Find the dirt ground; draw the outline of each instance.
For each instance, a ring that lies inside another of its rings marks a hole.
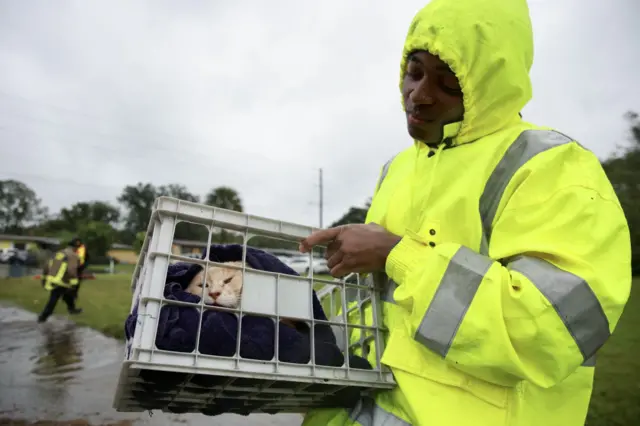
[[[44,324],[36,323],[36,315],[15,307],[0,305],[0,425],[83,426],[124,426],[182,424],[189,426],[237,426],[242,425],[265,426],[286,426],[301,425],[302,419],[301,415],[292,414],[239,416],[230,414],[210,417],[199,414],[175,414],[155,412],[150,416],[148,412],[136,413],[121,413],[112,408],[113,400],[124,350],[122,343],[86,327],[80,327],[65,318],[53,316]]]

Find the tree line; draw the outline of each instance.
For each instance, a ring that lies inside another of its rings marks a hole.
[[[225,186],[214,188],[202,198],[196,194],[191,193],[183,184],[172,184],[157,186],[150,183],[141,183],[126,186],[118,197],[117,204],[100,200],[78,202],[68,207],[61,208],[59,212],[52,214],[33,189],[24,183],[16,180],[0,180],[0,233],[45,237],[52,237],[66,241],[77,235],[87,242],[87,248],[94,263],[104,261],[106,253],[115,242],[139,247],[144,237],[155,199],[160,196],[168,196],[237,211],[244,211],[241,198],[235,189]],[[205,227],[185,223],[176,227],[175,239],[196,240],[206,240],[207,234]]]
[[[626,216],[630,228],[632,253],[632,263],[634,270],[634,275],[640,275],[640,116],[635,112],[630,111],[624,115],[630,126],[628,139],[627,143],[618,146],[618,151],[602,162],[604,169],[612,183]]]
[[[214,188],[202,198],[181,184],[171,184],[156,186],[150,183],[141,183],[126,186],[117,199],[118,206],[106,201],[93,201],[79,202],[61,209],[57,214],[51,214],[34,191],[28,185],[16,180],[0,180],[0,233],[54,237],[66,240],[77,234],[87,242],[88,249],[92,258],[102,258],[114,242],[130,245],[139,248],[144,237],[154,200],[162,195],[237,211],[243,211],[243,204],[239,193],[231,187],[223,186]],[[633,264],[640,269],[640,119],[638,113],[628,112],[625,116],[630,128],[629,140],[608,158],[601,162],[620,200],[630,226],[633,256]],[[205,227],[184,223],[176,227],[175,239],[206,241],[208,234]],[[354,206],[330,226],[352,223],[363,223],[371,202],[369,198],[363,206]],[[291,243],[278,240],[254,237],[250,243],[257,247],[296,248]],[[212,242],[241,242],[241,237],[232,233],[219,232],[212,236]]]

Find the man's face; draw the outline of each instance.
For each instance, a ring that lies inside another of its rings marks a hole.
[[[461,121],[464,113],[462,92],[458,81],[455,75],[447,65],[437,57],[427,52],[419,51],[408,56],[403,83],[402,92],[406,112],[408,131],[411,137],[427,144],[439,143],[442,139],[444,124]]]

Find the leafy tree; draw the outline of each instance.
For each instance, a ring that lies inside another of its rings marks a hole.
[[[78,225],[77,234],[83,241],[86,245],[89,256],[89,261],[92,263],[102,263],[106,260],[105,256],[111,246],[115,241],[116,233],[112,226],[107,223],[99,221],[89,221]]]
[[[118,232],[115,228],[119,220],[120,213],[118,209],[106,202],[100,201],[80,202],[68,208],[62,208],[57,217],[44,223],[40,228],[40,233],[58,238],[64,244],[75,236],[80,237],[86,245],[91,263],[102,263],[106,261],[105,256],[112,244],[118,240]]]
[[[207,240],[207,234],[206,230],[203,226],[186,222],[181,222],[175,229],[174,239],[193,240]],[[185,185],[177,184],[169,184],[158,187],[157,192],[157,196],[167,196],[190,202],[200,202],[200,197],[189,192]]]
[[[298,250],[298,242],[289,241],[257,235],[249,239],[248,244],[253,247],[260,248],[286,249],[289,250]],[[239,242],[242,242],[241,238]]]
[[[41,200],[37,196],[34,190],[22,182],[14,180],[0,180],[0,232],[5,233],[21,233],[28,227],[42,220],[46,217],[47,211],[41,204]]]
[[[178,184],[170,184],[157,187],[149,183],[145,184],[139,183],[137,185],[125,187],[118,200],[125,208],[126,212],[124,228],[120,235],[122,242],[132,244],[135,242],[137,233],[146,231],[155,199],[161,196],[167,196],[190,202],[199,202],[199,197],[191,193],[184,185]],[[207,239],[205,227],[188,223],[181,223],[176,229],[174,238],[178,239],[195,240]]]
[[[69,224],[69,227],[60,227],[60,223],[59,219],[55,219],[41,226],[36,232],[39,235],[44,235],[58,239],[63,246],[67,244],[73,237],[80,237],[86,246],[89,256],[89,262],[93,264],[107,262],[106,255],[112,244],[118,241],[118,231],[113,228],[110,224],[102,221],[82,220]]]
[[[135,238],[136,233],[147,229],[147,225],[151,215],[151,211],[158,192],[155,186],[149,183],[138,183],[135,185],[129,185],[124,188],[122,193],[117,200],[124,206],[126,213],[124,226],[126,233],[126,243],[132,243]]]
[[[216,207],[241,212],[243,211],[243,207],[241,199],[237,191],[232,188],[225,186],[220,186],[211,190],[205,197],[205,204]],[[242,243],[242,237],[224,230],[221,230],[211,237],[217,242],[222,243]]]
[[[79,202],[68,208],[62,208],[57,217],[46,222],[42,227],[43,231],[48,232],[68,231],[73,233],[80,225],[90,222],[103,222],[115,228],[118,224],[120,217],[120,212],[117,207],[111,205],[110,203],[102,201],[92,201],[88,202]]]
[[[243,207],[241,199],[237,191],[227,186],[221,186],[211,190],[205,198],[205,204],[216,207],[241,212],[243,211]]]
[[[135,239],[132,245],[133,245],[133,250],[137,253],[135,254],[140,254],[144,241],[146,234],[146,233],[141,231],[141,232],[136,233]]]
[[[358,207],[354,206],[349,209],[340,219],[331,224],[331,227],[339,226],[352,223],[364,223],[366,218],[367,213],[371,205],[371,197],[366,202],[364,207]]]
[[[632,249],[632,262],[635,274],[640,274],[640,119],[638,114],[634,112],[629,112],[624,116],[630,122],[630,135],[628,143],[612,156],[603,162],[604,169],[611,181],[625,213],[630,228]]]
[[[199,196],[193,194],[189,192],[187,188],[183,185],[179,184],[170,184],[166,185],[163,185],[157,188],[157,197],[162,196],[167,196],[175,198],[186,201],[195,202],[199,202]]]
[[[134,243],[136,236],[136,235],[131,233],[128,229],[124,228],[120,229],[116,229],[116,234],[115,240],[120,243],[128,245],[130,245]]]
[[[117,226],[120,219],[120,212],[118,208],[107,202],[101,201],[93,201],[91,202],[80,202],[73,205],[68,209],[64,208],[62,209],[60,214],[61,218],[70,222],[87,221],[93,221],[106,223],[114,227]]]

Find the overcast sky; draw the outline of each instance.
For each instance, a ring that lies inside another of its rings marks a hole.
[[[185,184],[192,192],[203,196],[212,186],[227,185],[237,188],[249,213],[318,226],[318,168],[324,168],[325,226],[338,218],[352,205],[360,205],[371,195],[380,166],[391,156],[411,143],[405,129],[398,88],[399,57],[408,25],[425,0],[405,0],[401,2],[363,0],[310,2],[277,0],[263,1],[42,1],[0,0],[0,179],[15,178],[30,185],[52,211],[80,200],[115,200],[125,185],[140,182]],[[627,127],[622,115],[629,109],[640,110],[640,33],[638,0],[530,0],[536,48],[532,77],[535,97],[522,113],[528,121],[556,127],[575,138],[603,159],[625,140]]]

